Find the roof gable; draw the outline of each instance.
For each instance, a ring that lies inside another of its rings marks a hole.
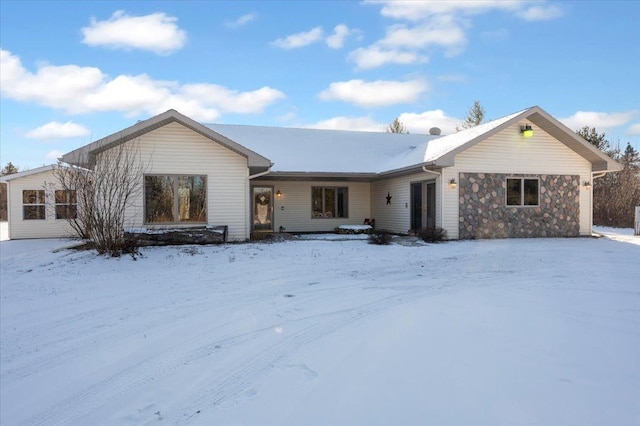
[[[439,139],[425,150],[425,162],[433,161],[437,165],[445,167],[453,165],[456,155],[495,134],[519,122],[526,120],[534,124],[587,160],[592,163],[592,171],[616,171],[621,169],[620,165],[604,153],[537,106],[524,110]]]
[[[85,167],[89,165],[92,156],[126,142],[132,140],[172,122],[176,122],[201,135],[247,158],[249,167],[258,171],[267,170],[271,165],[270,160],[240,144],[185,116],[174,110],[170,110],[147,120],[141,121],[132,126],[89,144],[64,155],[61,160],[67,163]]]

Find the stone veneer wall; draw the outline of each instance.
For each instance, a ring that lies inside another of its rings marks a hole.
[[[464,239],[486,238],[537,237],[570,237],[579,236],[579,194],[580,180],[578,175],[516,175],[481,173],[459,173],[459,238]],[[539,178],[540,186],[539,206],[511,207],[506,206],[506,180],[509,177]]]

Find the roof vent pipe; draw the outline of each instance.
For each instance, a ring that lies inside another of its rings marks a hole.
[[[441,133],[441,129],[437,127],[433,127],[429,129],[429,134],[432,135],[440,135]]]

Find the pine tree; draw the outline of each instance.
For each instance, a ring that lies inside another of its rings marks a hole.
[[[605,133],[598,133],[596,129],[597,128],[585,126],[576,132],[576,133],[605,153],[609,153],[611,148],[610,149],[610,144],[606,137]]]
[[[485,115],[485,111],[479,101],[475,100],[472,106],[468,110],[467,115],[465,119],[462,123],[462,127],[465,129],[471,128],[483,123]]]
[[[386,128],[385,132],[390,133],[409,133],[405,126],[399,119],[400,118],[395,118],[393,122]]]
[[[10,162],[8,162],[6,166],[1,170],[0,175],[3,176],[18,173],[19,171],[17,167],[15,166]]]

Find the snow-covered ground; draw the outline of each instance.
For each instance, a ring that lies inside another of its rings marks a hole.
[[[0,242],[0,425],[143,425],[148,424],[257,425],[640,425],[640,248],[637,237],[626,235],[627,242],[615,240],[615,231],[605,238],[535,239],[453,242],[429,245],[405,239],[388,246],[373,246],[359,238],[322,239],[199,247],[146,248],[139,260],[99,258],[92,253],[58,249],[70,243],[61,239]]]

